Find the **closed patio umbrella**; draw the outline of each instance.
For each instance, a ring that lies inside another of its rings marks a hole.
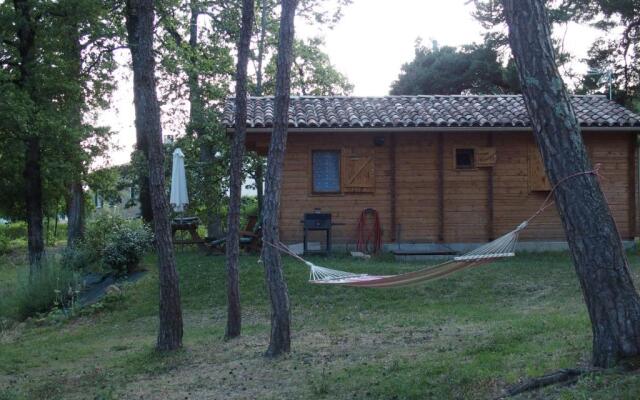
[[[176,212],[183,212],[185,207],[189,203],[188,196],[184,162],[184,155],[180,148],[176,148],[173,153],[172,176],[170,198],[170,203]]]

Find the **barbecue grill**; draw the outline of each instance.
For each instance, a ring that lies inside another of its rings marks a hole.
[[[302,221],[304,230],[303,243],[304,253],[311,253],[308,249],[308,232],[313,231],[326,231],[326,246],[325,250],[316,251],[313,253],[325,253],[327,254],[331,252],[331,236],[332,218],[330,213],[305,213]]]

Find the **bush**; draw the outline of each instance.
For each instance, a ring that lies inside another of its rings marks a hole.
[[[84,240],[79,246],[84,250],[89,261],[93,262],[101,260],[103,252],[107,244],[107,238],[114,232],[127,223],[127,222],[123,217],[105,212],[97,213],[97,215],[87,223],[85,229]]]
[[[22,269],[18,276],[15,292],[3,296],[0,306],[0,312],[2,316],[18,320],[22,320],[32,316],[50,311],[53,307],[67,307],[75,301],[80,287],[78,274],[65,268],[59,263],[44,260],[41,267],[34,272],[33,276],[30,276],[28,266]]]
[[[22,221],[16,221],[18,222],[13,222],[2,226],[2,230],[4,230],[6,235],[10,240],[17,239],[27,239],[27,226],[26,222]]]
[[[60,261],[63,266],[68,269],[78,271],[83,269],[91,264],[91,260],[87,250],[82,246],[82,243],[78,243],[75,247],[65,247],[61,253],[61,257]]]
[[[135,269],[150,246],[152,241],[152,234],[148,227],[140,221],[134,220],[123,224],[107,235],[107,243],[103,250],[102,259],[104,265],[112,269],[118,274],[129,273]]]
[[[0,223],[0,255],[9,253],[13,248],[26,247],[27,231],[26,223],[21,221],[20,222],[16,222],[5,224]]]
[[[0,230],[0,255],[2,255],[8,253],[10,249],[10,240],[6,235],[4,231],[5,230]]]
[[[59,222],[56,227],[53,217],[45,225],[46,243],[49,245],[55,245],[58,243],[66,243],[67,239],[67,223]]]

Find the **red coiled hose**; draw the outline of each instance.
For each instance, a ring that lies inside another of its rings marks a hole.
[[[372,208],[366,208],[361,212],[356,230],[357,238],[356,250],[362,252],[367,253],[370,247],[371,249],[370,253],[376,253],[381,249],[382,241],[382,231],[378,211]],[[373,226],[369,227],[367,225],[368,215],[371,215],[373,219]]]

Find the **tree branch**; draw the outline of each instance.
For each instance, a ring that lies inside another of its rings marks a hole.
[[[125,45],[119,45],[121,46],[116,46],[105,48],[99,51],[99,52],[95,60],[87,66],[83,73],[85,75],[89,75],[93,69],[94,68],[101,63],[104,55],[112,53],[117,50],[123,49],[127,49],[129,47]]]
[[[178,46],[182,46],[183,41],[184,41],[182,37],[178,31],[173,27],[167,26],[164,27],[169,34],[174,40]]]
[[[506,389],[505,394],[508,397],[514,396],[526,392],[542,388],[551,385],[559,383],[576,381],[581,375],[598,371],[598,369],[588,368],[586,369],[561,369],[552,373],[537,378],[533,378],[516,385],[510,387]]]
[[[632,31],[640,26],[640,20],[636,20],[631,22],[625,29],[623,33],[623,38],[621,42],[623,49],[624,70],[625,88],[625,92],[629,91],[628,90],[629,78],[629,68],[628,64],[627,59],[628,52],[632,42],[632,40],[630,36]]]
[[[2,38],[1,41],[3,43],[7,45],[12,47],[17,48],[17,44],[11,40]]]

